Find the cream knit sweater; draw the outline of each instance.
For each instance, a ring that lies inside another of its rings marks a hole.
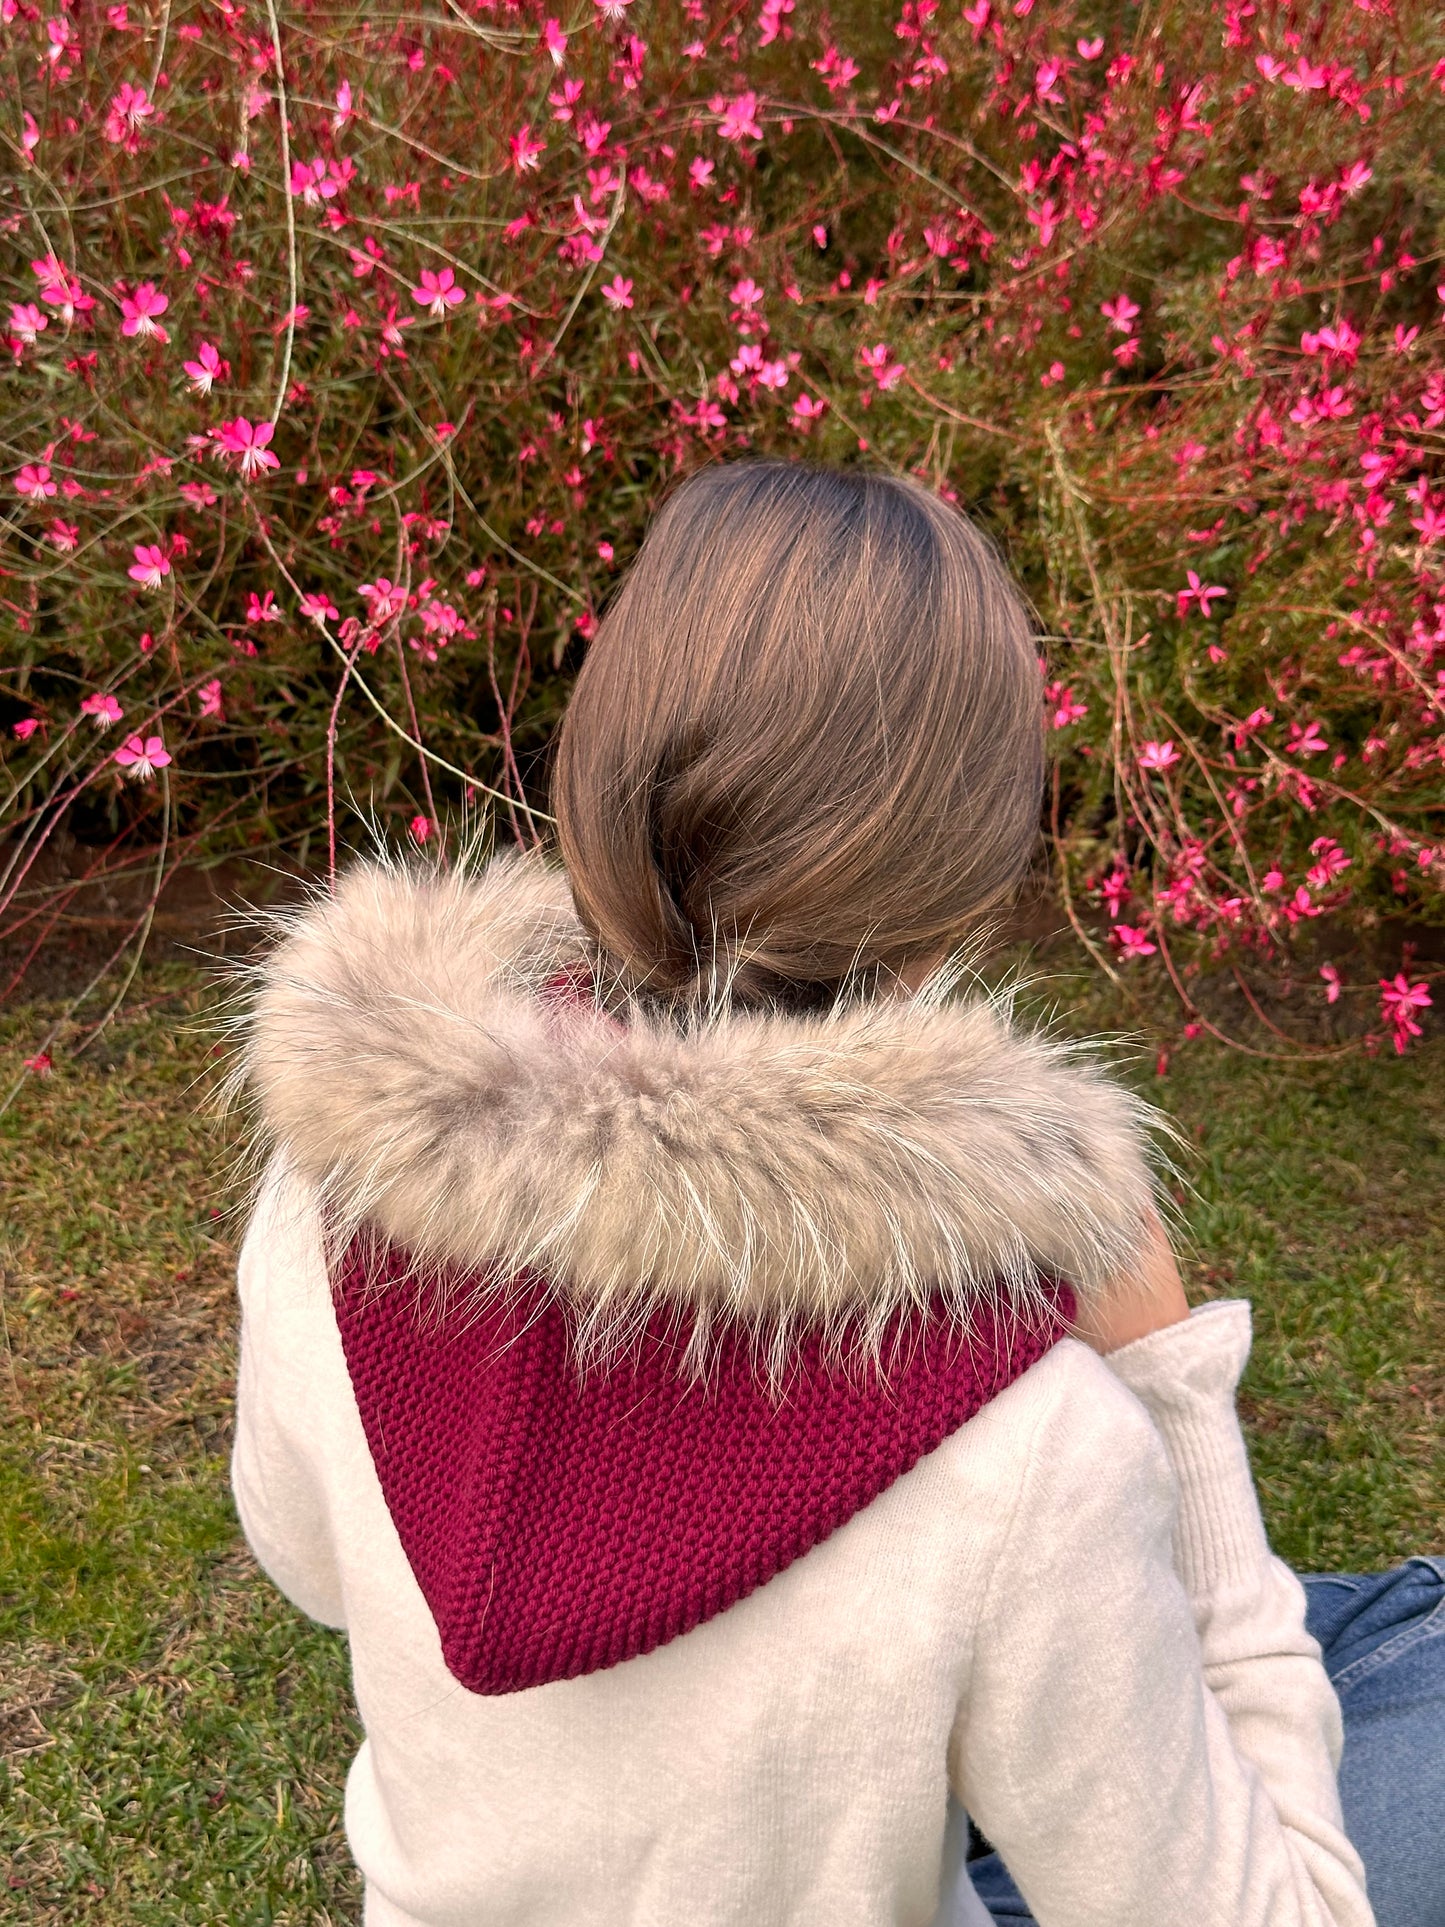
[[[303,1611],[348,1633],[364,1740],[348,1779],[345,1824],[366,1881],[368,1927],[913,1927],[988,1920],[958,1866],[962,1803],[1001,1851],[1042,1927],[1360,1927],[1372,1921],[1359,1861],[1342,1832],[1335,1777],[1341,1734],[1338,1707],[1304,1623],[1303,1588],[1269,1552],[1234,1410],[1233,1392],[1249,1348],[1249,1306],[1226,1301],[1104,1359],[1068,1340],[822,1543],[751,1595],[670,1644],[611,1669],[501,1697],[472,1696],[451,1677],[380,1490],[345,1367],[309,1186],[272,1171],[241,1255],[242,1353],[233,1484],[246,1535],[263,1566]]]

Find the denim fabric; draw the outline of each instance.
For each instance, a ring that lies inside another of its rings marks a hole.
[[[1324,1664],[1340,1700],[1344,1729],[1340,1790],[1347,1832],[1365,1864],[1368,1890],[1379,1927],[1445,1927],[1445,1559],[1420,1557],[1386,1574],[1305,1576],[1308,1630],[1322,1647]],[[994,1921],[1013,1927],[1034,1927],[1033,1917],[996,1852],[968,1862],[968,1875]]]

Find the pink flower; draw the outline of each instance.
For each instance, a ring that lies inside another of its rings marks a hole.
[[[1105,879],[1100,887],[1100,894],[1107,908],[1111,921],[1117,920],[1121,910],[1132,895],[1127,869],[1115,868]]]
[[[568,42],[568,36],[562,29],[559,21],[554,18],[549,18],[544,21],[541,31],[541,45],[550,56],[555,66],[559,67],[564,63]]]
[[[721,95],[713,96],[708,103],[710,111],[719,116],[718,134],[720,138],[729,142],[762,138],[762,130],[757,121],[758,97],[754,91],[747,91],[731,99]]]
[[[791,411],[794,418],[801,424],[809,424],[826,413],[828,406],[826,399],[821,397],[812,397],[805,394],[796,397]]]
[[[1381,1014],[1393,1026],[1396,1054],[1404,1054],[1409,1038],[1422,1036],[1422,1028],[1415,1020],[1416,1013],[1431,1006],[1433,1001],[1425,981],[1410,981],[1403,972],[1398,972],[1393,980],[1378,979],[1381,992]]]
[[[425,844],[432,832],[432,824],[429,818],[423,814],[417,814],[411,820],[409,826],[411,835],[418,844]]]
[[[1048,685],[1044,692],[1046,705],[1052,710],[1052,728],[1059,729],[1068,727],[1088,713],[1088,705],[1077,700],[1072,688],[1058,681]]]
[[[1163,771],[1179,763],[1181,759],[1179,751],[1172,740],[1159,741],[1150,739],[1146,741],[1138,757],[1138,765],[1142,770]]]
[[[155,318],[165,312],[169,305],[168,298],[147,280],[139,284],[133,295],[122,297],[122,335],[129,337],[153,338],[163,343],[169,340],[168,333],[159,326]]]
[[[1201,616],[1209,617],[1211,601],[1229,595],[1226,587],[1215,585],[1204,585],[1198,574],[1192,569],[1186,571],[1188,587],[1176,593],[1177,613],[1181,618],[1187,614],[1191,603],[1197,603]]]
[[[378,627],[402,613],[406,606],[406,593],[401,587],[392,583],[389,578],[378,576],[376,583],[361,583],[358,593],[368,603],[368,619],[371,624]]]
[[[749,276],[745,276],[736,283],[730,292],[730,300],[736,305],[746,310],[751,310],[760,305],[764,297],[764,290]]]
[[[138,144],[138,136],[144,122],[154,111],[145,89],[123,81],[110,103],[103,131],[106,139],[113,144],[124,143],[128,151],[134,152]]]
[[[1132,334],[1135,320],[1142,309],[1125,293],[1121,293],[1112,300],[1101,303],[1100,312],[1109,321],[1111,328],[1125,335]]]
[[[279,468],[279,460],[267,447],[274,434],[274,425],[268,422],[251,423],[246,417],[239,417],[224,423],[210,432],[223,456],[237,457],[242,478],[249,479],[267,469]]]
[[[80,705],[81,713],[92,717],[98,729],[106,729],[122,717],[123,709],[116,697],[110,693],[96,692],[83,698]]]
[[[50,468],[44,463],[22,465],[15,478],[15,488],[19,494],[37,502],[56,496],[57,486],[52,478]]]
[[[144,738],[139,734],[134,734],[114,753],[114,761],[134,780],[149,781],[157,771],[170,765],[172,760],[159,733]]]
[[[1105,43],[1102,35],[1091,39],[1079,38],[1076,43],[1077,52],[1083,61],[1091,61],[1097,58],[1103,52]]]
[[[339,176],[334,165],[319,157],[310,162],[299,161],[293,162],[289,184],[290,194],[311,206],[320,206],[323,201],[332,199],[337,195],[343,177]]]
[[[689,179],[693,189],[699,191],[712,183],[716,165],[712,160],[696,155],[689,164]]]
[[[207,340],[202,340],[197,347],[196,359],[185,361],[183,365],[191,391],[201,396],[209,394],[215,381],[222,379],[229,374],[229,364],[223,360],[215,346]]]
[[[1307,880],[1310,886],[1316,890],[1327,888],[1336,876],[1351,865],[1352,859],[1345,855],[1338,843],[1329,837],[1318,837],[1311,845],[1311,855],[1316,858],[1316,862],[1307,873]]]
[[[1324,752],[1328,747],[1328,742],[1322,735],[1320,722],[1314,721],[1304,725],[1294,722],[1290,724],[1290,735],[1286,747],[1287,753],[1308,756]]]
[[[425,307],[434,318],[444,318],[450,309],[464,303],[466,299],[465,291],[456,284],[453,270],[448,267],[439,271],[423,270],[419,277],[419,285],[413,289],[413,300]]]
[[[39,333],[48,328],[48,319],[34,303],[11,304],[10,315],[10,328],[24,345],[33,346]]]
[[[1328,963],[1320,967],[1319,974],[1324,981],[1326,1000],[1330,1004],[1337,1002],[1341,994],[1341,985],[1338,970],[1334,965]]]
[[[871,348],[861,349],[859,357],[864,366],[872,372],[879,390],[887,391],[895,387],[906,371],[904,365],[891,361],[891,352],[885,343],[879,343]]]
[[[53,1061],[49,1052],[41,1051],[23,1060],[23,1067],[34,1074],[40,1076],[45,1076],[51,1074],[53,1067]]]
[[[1141,929],[1122,923],[1115,923],[1110,932],[1110,939],[1115,942],[1123,957],[1140,959],[1156,953],[1157,947]]]
[[[546,143],[535,138],[530,128],[523,125],[509,143],[513,164],[519,174],[536,169],[546,148]]]
[[[610,283],[604,285],[601,290],[603,297],[615,311],[633,308],[633,281],[618,274]]]
[[[133,551],[135,560],[128,570],[128,576],[149,590],[159,590],[165,576],[171,572],[171,564],[164,551],[157,545],[136,544]]]
[[[320,625],[339,618],[340,611],[324,593],[309,593],[302,596],[300,603],[300,610],[302,614]]]
[[[219,499],[215,491],[208,484],[199,482],[188,482],[180,485],[179,494],[194,507],[203,510],[214,506]]]
[[[68,324],[76,314],[90,311],[95,305],[93,297],[83,293],[80,282],[52,254],[31,261],[32,271],[40,282],[41,299],[48,306],[56,309],[62,321]]]
[[[342,79],[335,93],[335,111],[332,116],[333,130],[340,131],[354,115],[354,95],[349,81]]]
[[[245,619],[248,624],[261,622],[266,623],[281,620],[281,611],[275,606],[274,591],[268,590],[259,597],[254,591],[249,592]]]
[[[57,517],[48,527],[47,534],[54,547],[61,553],[72,553],[78,545],[79,530],[77,525],[70,524]]]
[[[39,718],[33,716],[18,720],[12,726],[12,733],[20,742],[28,741],[42,726]]]
[[[224,719],[222,687],[220,678],[213,678],[200,685],[198,693],[200,700],[200,713],[202,717],[220,720]]]

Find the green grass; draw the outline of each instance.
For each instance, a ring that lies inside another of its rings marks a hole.
[[[0,1417],[0,1868],[4,1923],[322,1923],[355,1918],[358,1892],[339,1831],[342,1779],[355,1739],[343,1642],[303,1621],[274,1595],[241,1546],[225,1483],[233,1341],[228,1171],[232,1146],[198,1122],[193,1084],[208,1062],[195,984],[174,972],[150,984],[154,1004],[115,1027],[97,1053],[30,1084],[0,1124],[6,1215],[0,1254]],[[1185,1201],[1192,1295],[1244,1293],[1255,1301],[1257,1340],[1243,1400],[1267,1516],[1278,1551],[1304,1569],[1376,1567],[1445,1543],[1445,1316],[1439,1282],[1445,1270],[1445,1039],[1406,1058],[1283,1067],[1225,1056],[1201,1040],[1176,1055],[1169,1077],[1155,1078],[1150,1047],[1133,1074],[1197,1148]],[[43,1012],[13,1011],[0,1029],[6,1076],[43,1028]],[[1082,1022],[1109,1020],[1099,993],[1067,986]]]

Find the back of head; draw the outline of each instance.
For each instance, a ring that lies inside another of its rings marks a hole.
[[[630,987],[678,1003],[726,996],[739,1004],[823,1002],[858,972],[895,972],[961,938],[1013,891],[1037,836],[1043,753],[1040,677],[1026,609],[991,547],[964,518],[917,484],[886,475],[749,461],[699,472],[664,503],[592,644],[560,731],[552,790],[561,847],[580,917]]]

